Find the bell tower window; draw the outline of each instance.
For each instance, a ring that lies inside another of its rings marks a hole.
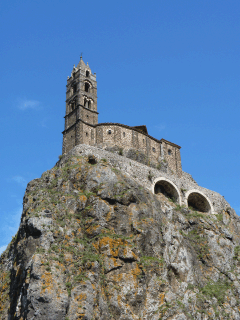
[[[86,73],[86,77],[89,77],[89,71],[87,69]]]
[[[77,89],[77,84],[74,84],[72,88],[73,88],[73,94],[76,93]]]
[[[85,82],[85,92],[89,92],[90,87],[89,83]]]

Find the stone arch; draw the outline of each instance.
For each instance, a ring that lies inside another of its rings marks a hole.
[[[161,193],[162,193],[168,197],[170,197],[181,205],[181,196],[177,186],[171,181],[169,179],[162,177],[160,178],[156,178],[153,182],[152,187],[152,191],[154,194]]]
[[[197,210],[198,211],[208,213],[214,213],[214,210],[211,202],[205,194],[200,191],[196,189],[191,189],[193,190],[189,190],[186,194],[186,203],[187,207],[192,207],[192,208]]]

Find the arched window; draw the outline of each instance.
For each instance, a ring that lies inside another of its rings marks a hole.
[[[87,107],[87,99],[85,97],[84,102],[84,107]]]
[[[90,86],[88,82],[85,82],[85,92],[89,92]]]
[[[86,77],[89,77],[89,71],[87,69],[86,73]]]
[[[91,101],[89,99],[88,104],[88,108],[91,109]]]

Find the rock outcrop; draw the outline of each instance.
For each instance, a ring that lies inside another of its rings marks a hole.
[[[77,156],[73,151],[61,159],[53,169],[44,173],[41,178],[31,181],[27,186],[19,231],[0,258],[0,320],[38,320],[117,319],[123,320],[194,319],[240,319],[239,303],[240,293],[240,221],[233,209],[228,208],[215,215],[193,211],[173,202],[162,194],[155,195],[128,175],[112,165],[104,158],[98,159],[94,156]]]

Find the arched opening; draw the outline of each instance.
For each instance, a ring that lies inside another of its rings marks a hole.
[[[85,92],[89,92],[90,86],[88,82],[85,82]]]
[[[89,99],[88,104],[88,108],[91,109],[91,101]]]
[[[157,181],[154,187],[154,193],[156,194],[160,194],[160,193],[173,200],[174,202],[178,202],[179,204],[180,200],[179,194],[178,192],[174,185],[169,182],[165,180],[160,180],[158,181]]]
[[[87,107],[87,99],[85,97],[84,102],[84,107]]]
[[[205,197],[201,194],[197,192],[194,192],[190,193],[187,199],[188,207],[192,208],[195,210],[202,212],[209,212],[211,211],[211,207],[209,203],[209,202],[206,197]]]
[[[86,77],[89,77],[89,71],[87,69],[86,73]]]

